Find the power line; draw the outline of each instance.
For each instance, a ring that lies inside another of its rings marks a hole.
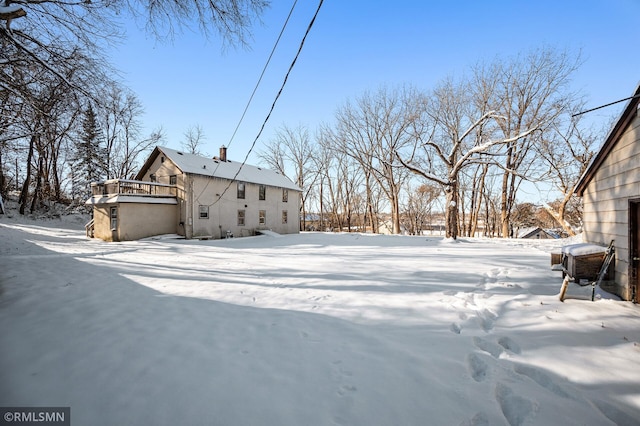
[[[281,95],[288,80],[290,74],[296,63],[305,43],[307,37],[315,21],[323,3],[323,0],[320,1],[312,19],[311,20],[301,41],[299,48],[285,76],[281,86],[273,102],[269,111],[260,128],[260,129],[238,170],[225,189],[220,195],[210,206],[216,204],[221,199],[240,173],[248,158],[254,148],[273,112],[276,104]]]
[[[276,40],[269,56],[265,64],[247,103],[236,127],[227,145],[228,148],[233,141],[238,130],[241,125],[256,92],[268,67],[283,34],[291,17],[298,0],[294,0],[294,2],[280,32]],[[206,190],[208,186],[208,181],[207,183],[196,199],[199,200],[199,198]],[[220,164],[218,162],[212,174],[214,177]]]
[[[281,30],[279,35],[267,60],[258,80],[248,101],[237,125],[227,145],[228,148],[233,141],[236,134],[246,114],[254,96],[260,84],[268,66],[272,58],[282,36],[286,28],[290,18],[292,14],[297,3],[297,0],[295,0],[287,17]]]
[[[640,95],[637,95],[629,97],[616,101],[600,106],[587,110],[571,115],[574,117],[587,113],[600,109],[616,104],[622,102],[632,99],[639,98],[640,96]]]

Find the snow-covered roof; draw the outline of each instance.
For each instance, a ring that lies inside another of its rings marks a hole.
[[[607,247],[589,243],[581,243],[577,244],[574,244],[562,247],[562,253],[569,254],[575,256],[583,256],[587,255],[605,253],[607,249]]]
[[[170,160],[184,173],[208,176],[250,183],[261,184],[284,188],[299,191],[301,189],[296,185],[287,177],[273,170],[267,169],[229,160],[225,161],[215,158],[209,158],[183,152],[169,148],[158,146],[154,151],[150,157],[151,162],[160,151],[164,156]],[[138,175],[139,179],[148,166],[148,161]]]
[[[521,228],[518,232],[517,238],[526,238],[531,236],[539,232],[545,232],[542,228],[538,227],[529,227],[525,228]]]

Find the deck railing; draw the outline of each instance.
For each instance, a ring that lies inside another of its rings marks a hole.
[[[88,238],[92,238],[94,237],[95,223],[94,219],[92,219],[86,224],[85,225],[86,235]]]
[[[122,195],[120,194],[143,196],[177,196],[177,189],[175,185],[164,184],[155,182],[119,179],[114,179],[101,182],[95,182],[91,184],[92,195],[96,196],[111,195]]]

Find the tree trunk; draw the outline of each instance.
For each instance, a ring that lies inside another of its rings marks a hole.
[[[489,166],[487,163],[482,166],[482,171],[480,175],[479,181],[475,188],[474,193],[474,201],[472,213],[472,218],[470,222],[471,236],[475,236],[478,228],[478,222],[482,205],[483,195],[485,191],[485,179],[488,172]],[[485,230],[486,228],[486,221],[485,223]]]
[[[400,234],[401,227],[400,226],[400,216],[399,211],[400,213],[399,200],[395,190],[391,198],[392,208],[393,234]]]
[[[2,149],[0,149],[0,195],[5,194],[6,186],[6,180],[3,171],[2,153]]]
[[[501,232],[501,236],[509,236],[509,228],[508,205],[508,182],[509,172],[505,171],[502,182],[501,205],[500,214]]]
[[[372,192],[371,188],[371,184],[367,175],[366,181],[367,207],[369,224],[372,232],[374,234],[378,233],[377,221],[375,220],[374,213],[375,209],[374,209]]]
[[[26,214],[25,213],[26,206],[28,199],[30,182],[31,178],[31,164],[33,157],[34,150],[34,146],[36,141],[36,136],[37,135],[33,134],[30,139],[29,149],[26,164],[26,175],[23,184],[19,199],[20,207],[18,212],[22,215]]]
[[[52,169],[51,176],[53,180],[53,199],[56,201],[61,201],[62,197],[62,194],[60,181],[61,181],[58,170],[58,165],[59,151],[57,150],[54,152],[52,152],[52,161],[51,159]]]
[[[36,186],[34,191],[30,208],[30,212],[33,213],[36,209],[38,201],[42,199],[41,195],[42,189],[42,182],[44,178],[43,175],[43,166],[44,162],[42,156],[39,156],[38,163],[38,167],[36,175]]]
[[[458,186],[457,182],[453,182],[445,188],[446,197],[445,216],[445,230],[446,238],[450,238],[457,239],[458,235]]]
[[[301,231],[305,231],[306,229],[306,212],[304,206],[304,204],[302,204],[300,208],[302,219],[302,220],[299,225],[299,230]]]
[[[323,184],[322,177],[319,186],[319,211],[318,230],[320,231],[324,231],[324,222],[323,201]]]
[[[572,227],[565,218],[566,205],[567,205],[572,195],[572,191],[564,196],[559,206],[557,211],[554,211],[552,207],[545,204],[544,208],[549,214],[563,229],[570,236],[576,236],[575,232]]]

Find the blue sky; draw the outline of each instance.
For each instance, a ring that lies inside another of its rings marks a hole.
[[[637,21],[640,16],[640,0],[434,1],[402,1],[326,0],[273,114],[254,151],[258,151],[272,139],[276,130],[284,124],[291,126],[306,125],[312,132],[322,122],[331,123],[336,109],[349,99],[354,99],[365,91],[407,83],[427,91],[449,75],[462,75],[477,61],[512,56],[545,46],[582,53],[584,63],[574,76],[573,89],[582,91],[587,97],[589,107],[602,105],[631,95],[640,80],[640,57],[637,53],[639,38]],[[253,31],[254,36],[250,49],[222,49],[220,40],[214,38],[207,40],[200,33],[187,31],[177,35],[173,43],[159,43],[132,23],[128,25],[127,40],[114,51],[112,58],[126,85],[137,94],[146,111],[143,120],[147,132],[162,125],[167,136],[166,145],[178,149],[189,126],[201,125],[206,137],[203,150],[212,156],[222,144],[229,146],[229,159],[242,161],[268,112],[318,3],[314,0],[299,0],[291,20],[239,131],[230,144],[231,137],[293,2],[289,0],[273,2]],[[607,108],[590,114],[590,121],[605,124],[620,108]],[[255,152],[249,158],[250,163],[257,164]]]

